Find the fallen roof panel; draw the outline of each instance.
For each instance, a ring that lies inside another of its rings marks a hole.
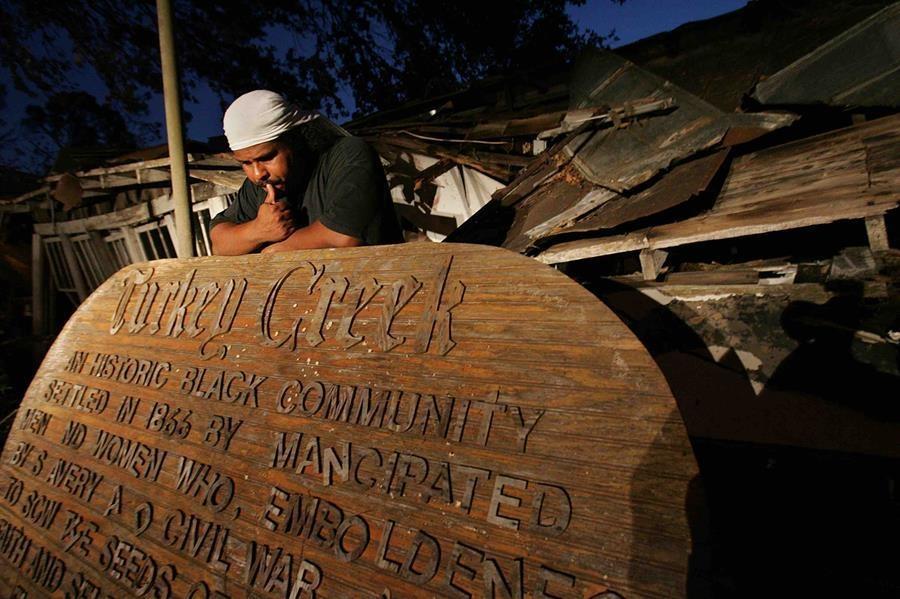
[[[649,180],[673,164],[719,143],[733,127],[769,131],[794,121],[793,115],[768,115],[724,113],[700,98],[612,53],[599,50],[585,53],[576,66],[571,87],[573,107],[605,105],[625,105],[636,98],[673,99],[674,107],[670,113],[640,120],[637,125],[618,127],[601,132],[589,132],[571,142],[564,151],[573,156],[573,163],[590,182],[618,192],[623,192]]]
[[[802,105],[821,104],[845,107],[900,107],[900,3],[896,3],[875,14],[819,47],[757,85],[752,97],[764,105]]]
[[[718,240],[831,223],[839,220],[877,217],[897,207],[900,202],[900,161],[897,157],[900,146],[900,114],[746,155],[735,161],[715,205],[707,212],[692,218],[618,235],[565,242],[551,246],[536,257],[545,263],[557,263],[638,250],[664,249],[697,242]]]

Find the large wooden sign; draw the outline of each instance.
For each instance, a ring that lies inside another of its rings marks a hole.
[[[413,244],[405,246],[152,262],[122,269],[83,303],[54,344],[22,402],[0,464],[0,580],[3,596],[137,597],[597,597],[683,596],[690,545],[685,491],[697,472],[683,426],[667,386],[643,347],[605,306],[563,274],[505,250],[473,246]]]

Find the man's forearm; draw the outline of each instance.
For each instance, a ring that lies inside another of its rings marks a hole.
[[[210,230],[213,254],[218,255],[242,255],[254,252],[265,243],[256,236],[252,221],[239,224],[228,222],[221,222]]]
[[[318,220],[308,226],[298,229],[282,241],[270,245],[263,249],[263,253],[308,249],[347,247],[354,247],[362,244],[361,240],[330,230]]]

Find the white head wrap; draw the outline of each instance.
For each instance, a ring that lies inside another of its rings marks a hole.
[[[236,151],[258,144],[275,140],[285,132],[294,127],[312,121],[319,116],[317,112],[301,111],[279,94],[268,90],[256,90],[245,94],[236,99],[225,112],[222,125],[231,150]]]

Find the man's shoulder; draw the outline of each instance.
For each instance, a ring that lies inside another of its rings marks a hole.
[[[374,148],[361,138],[352,136],[346,136],[336,141],[325,153],[325,161],[331,163],[341,163],[367,161],[377,158]]]

